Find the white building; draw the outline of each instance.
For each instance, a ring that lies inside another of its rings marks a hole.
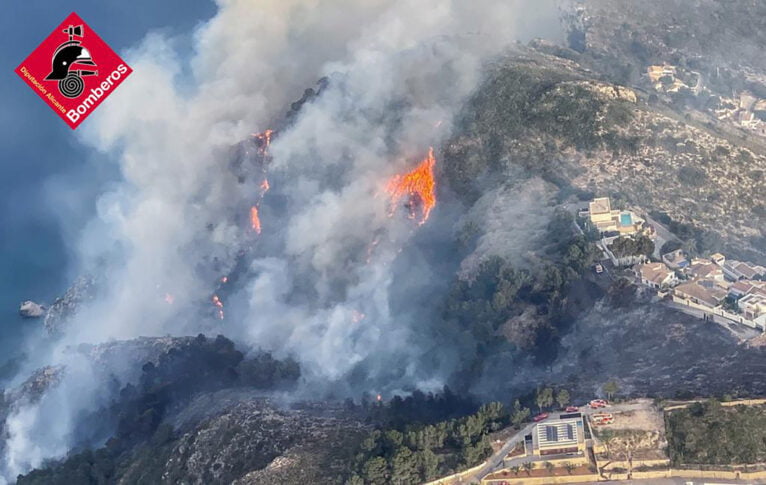
[[[533,435],[533,454],[542,456],[550,455],[580,453],[585,450],[584,429],[583,419],[579,413],[574,413],[572,417],[557,419],[538,424]]]

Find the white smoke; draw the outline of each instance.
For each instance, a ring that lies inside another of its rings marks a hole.
[[[125,56],[135,73],[104,103],[83,128],[82,141],[117,161],[125,182],[99,199],[98,216],[81,238],[81,256],[88,270],[106,272],[107,295],[83,311],[71,325],[60,345],[148,335],[220,332],[300,361],[309,381],[341,381],[364,362],[368,385],[394,390],[410,385],[440,385],[455,351],[425,348],[418,329],[428,317],[417,312],[417,294],[410,311],[393,314],[390,301],[397,254],[422,229],[400,212],[391,217],[383,186],[390,175],[412,168],[428,152],[450,134],[452,119],[479,82],[483,63],[512,42],[557,23],[554,1],[442,0],[219,0],[219,13],[196,32],[193,58],[187,64],[174,53],[173,40],[153,33]],[[256,132],[278,125],[291,102],[325,76],[330,82],[315,101],[305,105],[293,124],[281,132],[271,148],[273,159],[267,171],[286,207],[282,216],[270,216],[269,192],[261,209],[264,235],[284,246],[251,263],[252,280],[230,299],[235,317],[219,322],[193,317],[200,302],[209,301],[214,276],[226,275],[239,251],[256,243],[243,214],[257,192],[250,181],[243,185],[229,168],[231,147]],[[40,434],[53,412],[45,403],[22,409],[7,420],[9,437],[5,460],[7,476],[39,464],[42,458],[59,456],[66,447],[74,409],[85,405],[60,393],[50,399],[68,403],[59,412],[67,415],[50,447]],[[417,358],[430,351],[445,353],[430,369],[419,366]],[[429,272],[413,270],[412,281],[427,281]],[[172,306],[162,296],[172,294]]]
[[[209,299],[211,283],[194,270],[203,261],[232,261],[249,236],[242,220],[232,216],[253,192],[240,184],[227,167],[226,148],[278,122],[290,101],[325,75],[332,80],[317,100],[304,106],[295,124],[281,133],[272,146],[273,161],[268,170],[289,186],[276,189],[289,196],[288,217],[265,227],[263,231],[283,234],[284,257],[293,264],[277,271],[311,271],[316,300],[296,314],[289,287],[264,312],[262,296],[249,298],[252,308],[242,325],[254,344],[295,355],[324,376],[337,379],[372,352],[389,357],[379,346],[397,334],[407,341],[406,322],[396,321],[389,315],[387,289],[391,282],[390,264],[394,254],[413,233],[410,222],[386,217],[386,200],[381,188],[387,177],[408,168],[449,134],[452,118],[478,84],[483,62],[519,37],[519,25],[529,11],[527,2],[414,2],[317,2],[221,2],[219,14],[197,32],[192,81],[182,78],[182,63],[175,57],[167,39],[151,35],[127,57],[136,74],[116,92],[86,132],[85,141],[102,151],[117,153],[126,185],[100,199],[100,217],[108,226],[107,254],[111,256],[117,243],[122,263],[110,278],[110,294],[67,335],[72,342],[205,330],[194,323],[178,324],[177,308]],[[388,235],[370,264],[350,261],[354,247],[371,243],[373,233]],[[355,311],[367,316],[358,330],[339,320]],[[337,298],[338,272],[345,273],[345,298]],[[238,322],[226,322],[221,332],[236,334]],[[170,308],[161,296],[172,293],[175,303]],[[258,281],[271,280],[266,264]],[[533,2],[538,12],[552,7]],[[268,206],[261,214],[268,223]]]
[[[547,229],[554,206],[555,187],[538,178],[527,179],[519,176],[523,183],[504,185],[486,192],[471,209],[462,223],[482,229],[474,251],[461,262],[461,278],[471,279],[475,274],[480,264],[489,257],[498,255],[516,267],[529,268],[537,258],[534,251],[545,244]]]

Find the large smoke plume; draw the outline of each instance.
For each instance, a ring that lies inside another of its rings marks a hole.
[[[219,13],[196,32],[193,59],[185,61],[174,52],[174,40],[152,34],[125,56],[136,73],[102,106],[82,132],[82,141],[118,164],[124,181],[98,199],[98,217],[86,228],[78,243],[83,272],[96,273],[107,283],[99,299],[81,311],[52,351],[56,363],[71,366],[57,392],[44,397],[39,405],[25,407],[9,417],[5,470],[8,478],[66,452],[73,440],[76,414],[104,400],[95,388],[64,392],[93,371],[60,349],[77,344],[148,335],[222,333],[245,345],[295,357],[303,366],[307,389],[332,389],[336,395],[439,387],[458,363],[462,345],[435,328],[433,293],[458,269],[459,261],[441,265],[438,256],[454,230],[460,212],[448,204],[439,205],[423,227],[407,217],[404,208],[390,208],[384,185],[391,176],[411,169],[434,147],[450,136],[453,119],[480,81],[483,64],[512,42],[556,30],[556,11],[553,2],[528,1],[348,0],[219,0]],[[250,133],[277,128],[265,173],[272,185],[260,204],[262,235],[247,229],[248,208],[260,200],[263,169]],[[204,315],[218,280],[238,271],[238,281],[224,299],[226,316],[222,321]],[[283,118],[289,105],[323,78],[321,93],[303,105],[288,125]],[[59,426],[46,426],[58,404]],[[246,268],[235,267],[248,254]]]

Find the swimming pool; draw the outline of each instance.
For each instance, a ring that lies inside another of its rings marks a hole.
[[[629,213],[622,213],[620,216],[620,225],[623,226],[630,226],[633,224],[632,219],[632,215]]]

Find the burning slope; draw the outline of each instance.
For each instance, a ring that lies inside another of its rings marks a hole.
[[[257,234],[261,234],[261,223],[258,208],[261,199],[270,188],[268,180],[265,176],[259,186],[261,192],[259,200],[250,208],[250,226]],[[254,140],[261,157],[265,160],[269,158],[269,150],[272,139],[275,133],[273,129],[268,129],[260,133],[254,133],[251,135]]]
[[[413,170],[405,174],[392,177],[387,184],[386,189],[391,198],[391,208],[390,215],[392,215],[395,208],[403,198],[407,197],[406,205],[410,213],[410,218],[415,219],[418,205],[421,213],[419,224],[423,224],[428,219],[430,212],[436,205],[435,184],[433,169],[436,162],[433,148],[430,148],[428,156]]]
[[[255,140],[259,150],[262,156],[266,157],[268,155],[268,151],[274,131],[275,130],[267,129],[266,131],[259,133],[253,133],[252,136]]]
[[[252,206],[250,212],[250,221],[252,229],[258,234],[262,233],[261,232],[261,224],[259,216],[258,208],[256,206]]]
[[[214,295],[213,294],[212,299],[213,304],[217,307],[217,315],[220,320],[224,320],[224,313],[223,309],[224,307],[223,303],[219,297],[218,295]]]

